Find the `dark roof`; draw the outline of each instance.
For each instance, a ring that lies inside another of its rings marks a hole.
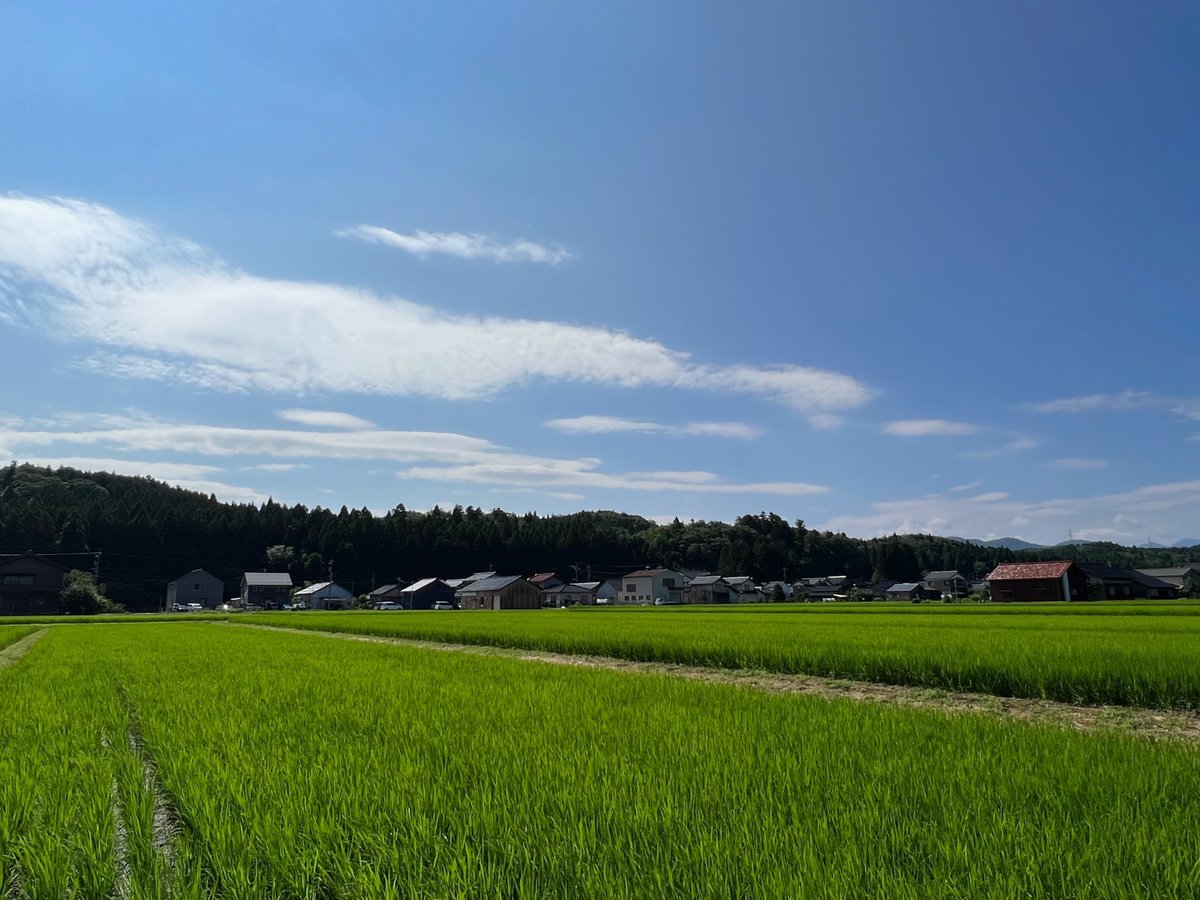
[[[689,586],[710,586],[715,585],[719,582],[724,582],[723,577],[716,575],[701,575],[696,577],[690,582]]]
[[[1068,561],[1060,561],[1033,563],[1012,563],[998,565],[987,577],[988,581],[1005,580],[1018,580],[1060,578],[1076,563]]]
[[[631,572],[624,576],[625,578],[642,577],[652,577],[666,573],[683,575],[679,571],[663,568],[648,568]]]
[[[521,576],[517,575],[511,576],[495,576],[475,581],[460,589],[461,592],[468,593],[497,591],[502,590],[517,581],[522,580]]]
[[[379,587],[371,591],[368,596],[382,596],[390,592],[394,591],[398,588],[398,584],[387,584]]]
[[[964,578],[957,570],[945,570],[930,572],[925,578],[926,581],[935,580],[951,580],[957,577]]]
[[[528,579],[531,582],[540,586],[544,582],[553,579],[558,579],[561,581],[555,572],[548,572],[546,573],[539,573],[532,576]]]
[[[1174,577],[1185,577],[1190,571],[1200,576],[1200,564],[1196,563],[1193,563],[1175,567],[1157,568],[1143,568],[1134,570],[1144,575],[1155,578]]]

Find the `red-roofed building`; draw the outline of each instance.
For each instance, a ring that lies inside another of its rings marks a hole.
[[[1052,561],[1054,562],[1000,564],[987,577],[992,601],[997,602],[1080,601],[1088,599],[1088,576],[1073,561]]]

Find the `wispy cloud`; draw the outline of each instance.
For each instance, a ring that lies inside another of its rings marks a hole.
[[[954,493],[966,492],[982,486],[983,482],[978,481],[977,481],[954,486],[949,488],[949,492]]]
[[[1070,529],[1077,537],[1092,534],[1125,543],[1144,540],[1148,533],[1160,538],[1188,533],[1200,512],[1200,480],[1146,485],[1126,491],[1087,497],[1064,497],[1036,500],[1018,500],[999,491],[970,497],[938,495],[873,503],[868,513],[836,516],[812,527],[858,534],[927,533],[986,538],[1015,536],[1049,545],[1065,539]]]
[[[701,471],[607,472],[599,458],[555,458],[522,453],[481,438],[454,433],[381,430],[331,431],[243,428],[140,420],[93,428],[59,429],[0,428],[0,459],[40,459],[46,447],[103,448],[106,452],[181,453],[212,457],[256,456],[289,460],[385,460],[410,466],[397,473],[407,479],[532,488],[547,491],[575,488],[799,496],[828,492],[826,486],[794,481],[730,482],[716,473]],[[177,464],[132,462],[120,471],[141,475]],[[196,477],[221,470],[206,465],[172,472],[176,476]],[[265,471],[279,471],[295,462],[260,464]],[[115,456],[98,462],[115,465],[122,462]]]
[[[884,425],[883,430],[886,434],[908,437],[939,436],[968,436],[976,434],[981,430],[979,426],[970,423],[949,421],[940,419],[911,419],[888,422]]]
[[[365,419],[342,412],[293,408],[282,410],[278,414],[282,420],[316,427],[350,430],[370,430],[376,427],[373,423]]]
[[[1092,458],[1066,457],[1053,460],[1046,463],[1047,467],[1069,470],[1098,470],[1106,468],[1109,464],[1107,460]]]
[[[1127,390],[1119,393],[1104,393],[1064,398],[1047,401],[1020,404],[1018,408],[1043,414],[1088,412],[1093,411],[1122,411],[1157,408],[1169,405],[1170,401],[1152,392]]]
[[[1029,435],[1007,432],[1009,436],[1003,443],[996,447],[966,451],[960,454],[963,458],[976,459],[986,459],[1004,456],[1029,450],[1039,446],[1039,441]]]
[[[564,247],[546,245],[523,239],[501,243],[486,235],[455,232],[432,232],[419,230],[411,234],[403,234],[379,226],[358,225],[337,231],[336,235],[355,238],[396,248],[422,258],[436,254],[448,255],[466,259],[482,259],[498,262],[529,262],[556,265],[572,257]]]
[[[624,433],[659,434],[678,436],[707,436],[752,440],[762,435],[761,429],[742,422],[695,422],[678,425],[662,424],[656,422],[600,415],[583,416],[548,420],[545,426],[570,434],[601,434]]]
[[[264,278],[234,269],[195,245],[98,205],[77,200],[10,197],[0,197],[0,307],[11,318],[59,338],[120,349],[91,356],[87,366],[116,375],[186,382],[213,389],[294,393],[325,391],[478,400],[531,381],[574,382],[629,388],[649,386],[760,397],[806,414],[839,412],[866,404],[873,390],[850,375],[796,365],[757,366],[698,363],[687,352],[603,326],[448,314],[434,308],[341,285]],[[312,341],[319,335],[321,353],[312,352]]]

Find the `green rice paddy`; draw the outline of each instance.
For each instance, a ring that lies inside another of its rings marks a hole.
[[[1068,732],[1020,723],[774,695],[719,685],[204,623],[74,628],[57,626],[0,675],[0,895],[8,897],[974,897],[1195,896],[1200,890],[1194,835],[1200,832],[1200,754],[1191,747]]]
[[[1200,606],[1083,604],[1030,607],[976,606],[897,607],[873,604],[832,610],[815,606],[511,611],[500,613],[442,612],[316,612],[259,614],[244,621],[297,628],[607,656],[636,660],[804,674],[1080,703],[1200,709]]]

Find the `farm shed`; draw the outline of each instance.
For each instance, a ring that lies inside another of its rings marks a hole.
[[[1053,562],[1000,564],[988,576],[992,601],[999,602],[1079,601],[1088,599],[1088,576],[1074,561],[1051,561]]]
[[[0,615],[25,615],[57,612],[60,608],[61,596],[66,569],[57,563],[37,555],[30,551],[23,555],[0,559]]]
[[[328,582],[319,582],[294,592],[292,599],[295,604],[303,603],[306,608],[316,610],[338,610],[351,608],[354,598],[350,591],[336,583]]]
[[[495,576],[477,581],[456,592],[455,596],[462,609],[536,609],[540,606],[541,593],[536,585],[520,576]]]
[[[455,599],[455,590],[446,582],[437,578],[425,578],[409,585],[399,592],[399,601],[405,609],[416,610],[430,610],[437,601],[447,601],[453,603]]]
[[[225,586],[223,581],[202,569],[195,569],[169,583],[167,587],[166,600],[166,609],[170,610],[175,604],[197,603],[206,608],[214,608],[224,602]]]
[[[956,597],[965,596],[969,593],[970,584],[967,579],[956,570],[930,571],[923,580],[924,585],[940,594],[950,594]]]

